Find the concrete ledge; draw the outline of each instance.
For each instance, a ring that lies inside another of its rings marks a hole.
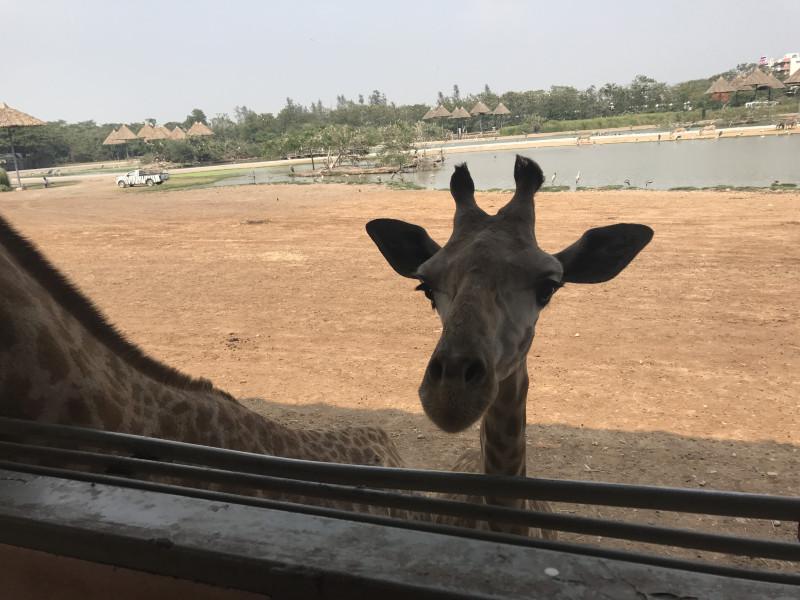
[[[269,595],[273,598],[536,598],[605,598],[617,600],[656,597],[691,597],[726,600],[734,598],[786,599],[798,597],[798,588],[633,564],[625,562],[381,526],[158,493],[0,470],[0,543],[205,584]]]

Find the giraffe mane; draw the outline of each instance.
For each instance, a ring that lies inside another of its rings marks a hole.
[[[119,358],[133,368],[163,384],[190,390],[217,392],[232,400],[233,396],[217,388],[207,379],[192,377],[149,356],[139,347],[127,339],[79,289],[48,260],[34,244],[18,232],[0,214],[0,245],[6,249],[17,263],[47,291],[59,305],[72,315],[84,328]]]

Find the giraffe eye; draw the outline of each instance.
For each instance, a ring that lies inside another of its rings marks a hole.
[[[548,304],[554,293],[564,284],[551,280],[543,280],[537,284],[536,291],[536,298],[539,305],[543,307]]]
[[[432,289],[427,283],[423,281],[414,289],[417,291],[422,291],[427,299],[430,300],[432,309],[436,310],[436,305]]]

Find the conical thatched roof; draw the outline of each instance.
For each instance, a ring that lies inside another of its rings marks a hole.
[[[20,111],[12,108],[3,102],[0,105],[0,128],[18,127],[37,126],[44,125],[47,123]]]
[[[186,139],[187,135],[180,126],[176,126],[169,135],[170,139],[175,140],[181,140]]]
[[[721,75],[708,89],[704,94],[718,94],[731,93],[736,91],[736,88]]]
[[[757,88],[763,88],[780,89],[785,88],[785,85],[769,73],[765,73],[756,67],[743,81],[743,84],[756,87]]]
[[[470,111],[470,114],[474,116],[486,114],[490,114],[491,110],[482,102],[478,101],[473,107]]]
[[[197,121],[192,125],[186,133],[187,136],[209,136],[214,135],[212,130],[207,126],[201,122]]]
[[[457,107],[449,117],[453,119],[470,118],[470,113],[466,111],[463,107]]]
[[[117,137],[117,133],[118,133],[116,129],[112,129],[112,130],[105,139],[102,143],[102,145],[117,145],[124,144],[125,141]]]
[[[136,135],[139,139],[148,140],[152,139],[155,130],[151,125],[145,124],[139,131]]]
[[[735,91],[743,91],[752,90],[753,88],[752,86],[745,83],[745,76],[741,74],[737,74],[730,82],[732,87],[734,87]]]
[[[497,106],[492,112],[491,114],[496,115],[504,115],[511,114],[511,112],[501,101]]]
[[[422,120],[429,120],[433,118],[433,114],[435,111],[435,109],[431,108],[423,115]]]
[[[798,68],[791,76],[786,79],[783,83],[787,85],[800,85],[800,68]]]
[[[430,118],[445,118],[449,117],[451,113],[442,105],[439,105],[433,112]]]
[[[117,139],[123,141],[129,141],[139,139],[126,125],[122,125],[117,131],[116,136]]]
[[[149,140],[159,140],[168,139],[170,135],[170,131],[162,126],[152,127],[152,132],[150,133]]]

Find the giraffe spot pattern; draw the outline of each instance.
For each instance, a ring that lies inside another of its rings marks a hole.
[[[0,306],[0,348],[9,349],[17,343],[18,339],[18,335],[16,331],[13,318],[10,312],[4,306]]]
[[[33,405],[29,396],[32,386],[30,379],[11,372],[4,380],[0,381],[0,399],[2,399],[2,403],[0,403],[0,414],[13,418],[34,419],[38,417],[41,411],[41,406],[37,407]]]
[[[36,344],[37,350],[37,359],[41,368],[48,372],[51,385],[63,381],[69,374],[69,364],[65,356],[65,352],[56,341],[47,327],[41,327],[37,336]]]
[[[81,426],[89,426],[93,424],[92,414],[85,399],[74,397],[70,397],[66,403],[66,414],[62,416],[62,422],[69,424]]]
[[[104,429],[115,431],[119,430],[123,420],[123,412],[120,406],[113,401],[109,400],[101,404],[99,417]]]

